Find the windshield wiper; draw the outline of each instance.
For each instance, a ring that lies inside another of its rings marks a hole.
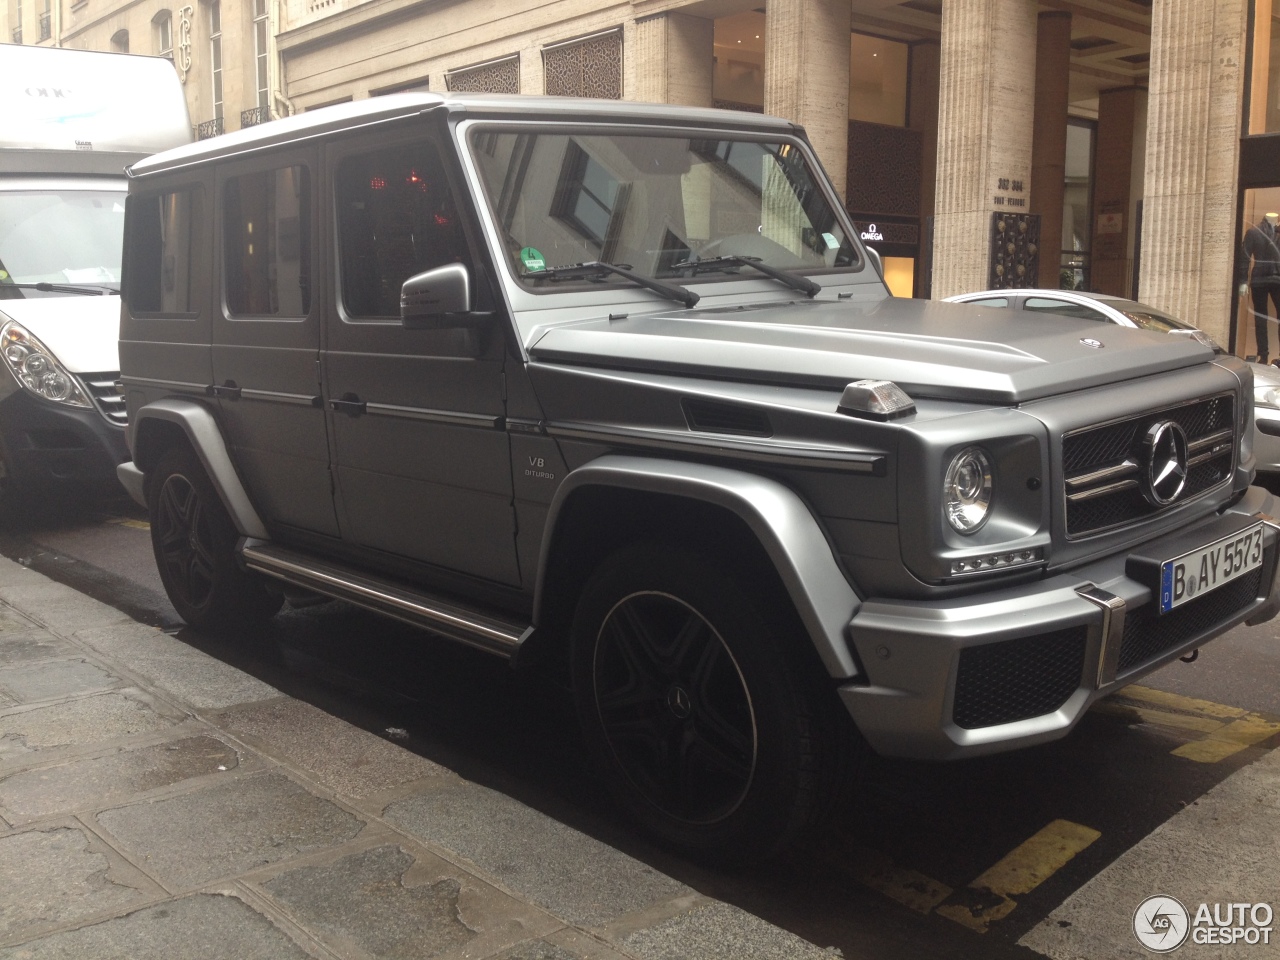
[[[531,272],[525,275],[526,279],[564,279],[568,278],[598,276],[604,273],[613,273],[660,294],[668,299],[683,303],[686,307],[691,308],[700,300],[699,295],[678,284],[666,283],[635,272],[625,266],[599,261],[558,266]]]
[[[762,262],[761,258],[739,255],[728,255],[696,260],[688,260],[679,262],[673,265],[673,269],[692,269],[695,276],[702,269],[730,266],[748,266],[767,276],[811,297],[815,296],[823,289],[819,284],[807,278],[792,274]]]
[[[7,288],[32,289],[44,292],[60,292],[84,295],[108,295],[118,293],[118,289],[107,284],[83,285],[61,284],[47,282],[27,283],[18,283],[5,281],[0,283],[0,290]]]

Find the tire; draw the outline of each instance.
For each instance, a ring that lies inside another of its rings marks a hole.
[[[234,554],[238,534],[216,491],[194,452],[188,446],[174,446],[165,451],[147,478],[147,499],[153,548],[159,573],[169,598],[182,620],[199,630],[216,633],[263,623],[279,610],[284,597],[269,590],[263,578],[240,569]]]
[[[624,548],[604,562],[586,584],[570,630],[575,701],[587,746],[620,804],[651,836],[693,858],[733,864],[761,861],[778,853],[818,820],[839,792],[860,740],[842,735],[853,727],[805,650],[810,641],[772,591],[755,589],[752,579],[722,562],[680,546],[646,543]]]

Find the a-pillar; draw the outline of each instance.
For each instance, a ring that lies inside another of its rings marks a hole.
[[[1091,244],[1091,287],[1096,291],[1124,297],[1132,296],[1132,270],[1137,197],[1141,195],[1143,176],[1142,164],[1147,92],[1145,87],[1127,87],[1101,91],[1099,99],[1094,186],[1094,208]]]
[[[1031,173],[1037,22],[1036,4],[1023,0],[949,0],[943,5],[932,293],[934,299],[987,288],[991,212],[1027,213],[1026,198]]]
[[[1071,13],[1067,11],[1050,11],[1039,14],[1036,53],[1035,108],[1033,134],[1032,168],[1030,182],[1030,212],[1040,215],[1039,287],[1058,288],[1059,282],[1065,175],[1066,138],[1071,43]]]
[[[851,5],[849,0],[769,0],[766,6],[764,113],[780,116],[803,125],[823,165],[841,197],[845,196],[848,143],[848,119],[851,25]]]
[[[705,18],[672,12],[638,18],[635,22],[634,46],[635,56],[629,58],[634,66],[634,78],[626,94],[627,99],[694,106],[711,106],[714,58],[713,21]]]
[[[1234,229],[1247,0],[1162,0],[1153,7],[1139,298],[1191,322],[1225,344],[1231,303],[1234,253],[1239,242]]]

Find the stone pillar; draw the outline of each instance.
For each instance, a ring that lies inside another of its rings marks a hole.
[[[1144,213],[1139,291],[1141,299],[1197,325],[1223,344],[1227,343],[1235,251],[1239,243],[1235,223],[1247,0],[1162,0],[1153,6],[1152,48],[1145,162]]]
[[[934,41],[920,41],[911,45],[909,100],[908,107],[908,127],[921,132],[922,150],[920,200],[920,215],[922,220],[934,214],[937,160],[940,45]]]
[[[766,6],[764,93],[764,112],[789,119],[803,125],[825,169],[842,198],[845,194],[848,144],[848,114],[851,26],[851,6],[849,0],[770,0]]]
[[[1024,213],[1031,171],[1037,19],[1036,5],[1026,0],[949,0],[943,5],[932,293],[934,299],[987,288],[991,212]],[[1021,193],[1012,189],[1015,184],[1023,186]]]
[[[1036,51],[1035,108],[1033,131],[1032,167],[1030,181],[1030,212],[1041,216],[1038,286],[1056,289],[1059,285],[1059,269],[1063,214],[1068,94],[1071,46],[1071,13],[1067,11],[1052,11],[1039,14]]]
[[[1093,213],[1091,244],[1091,284],[1094,290],[1128,298],[1132,293],[1132,262],[1134,225],[1132,220],[1134,173],[1134,139],[1146,94],[1145,88],[1128,87],[1105,90],[1100,93],[1095,162]]]
[[[631,57],[634,70],[633,87],[625,92],[625,98],[641,101],[710,107],[712,103],[712,89],[714,54],[712,19],[671,12],[636,19]]]

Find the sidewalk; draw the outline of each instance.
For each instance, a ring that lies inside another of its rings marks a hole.
[[[135,960],[274,960],[278,958],[500,958],[504,960],[814,960],[836,956],[731,905],[710,899],[629,856],[369,732],[339,720],[118,611],[10,561],[0,559],[0,959],[129,957]]]

